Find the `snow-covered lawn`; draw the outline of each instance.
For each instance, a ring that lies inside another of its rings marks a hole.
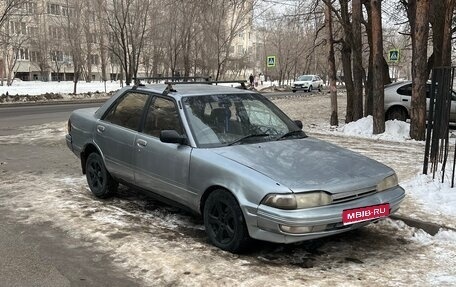
[[[73,93],[74,83],[71,81],[64,81],[58,82],[52,81],[48,82],[36,81],[22,81],[18,80],[14,81],[12,86],[0,86],[0,95],[8,93],[10,95],[40,95],[48,93],[53,93],[68,94]],[[95,81],[88,83],[84,81],[80,81],[77,85],[77,94],[92,92],[90,93],[101,92],[109,92],[117,90],[120,88],[120,82],[112,81],[114,82],[108,81],[106,83],[106,91],[105,88],[105,83],[103,82]]]

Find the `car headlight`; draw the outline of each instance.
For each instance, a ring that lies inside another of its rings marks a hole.
[[[262,200],[262,204],[281,209],[290,210],[307,208],[321,206],[330,204],[332,201],[332,197],[324,191],[318,191],[314,192],[310,192],[291,194],[269,194]]]
[[[398,179],[396,174],[394,174],[392,175],[387,177],[377,184],[377,191],[383,191],[389,189],[398,185]]]

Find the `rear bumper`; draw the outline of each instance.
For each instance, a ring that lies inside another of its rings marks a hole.
[[[343,225],[342,220],[342,214],[343,210],[363,207],[389,203],[390,207],[390,214],[397,211],[405,196],[405,191],[398,186],[392,189],[374,194],[357,200],[331,205],[313,208],[298,210],[281,210],[263,205],[258,206],[257,215],[249,214],[246,216],[256,216],[257,226],[248,226],[250,236],[256,239],[280,243],[290,243],[308,240],[345,232],[364,226],[379,219],[371,220],[347,225]],[[292,227],[306,227],[310,228],[311,232],[297,234],[284,232],[281,227],[282,225]],[[248,222],[254,222],[253,218],[249,218]]]

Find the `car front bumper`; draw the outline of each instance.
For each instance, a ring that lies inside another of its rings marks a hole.
[[[65,139],[66,137],[66,143],[68,148],[73,152],[74,152],[74,151],[72,143],[72,138],[70,134],[66,134]]]
[[[292,90],[298,91],[296,90],[302,90],[306,91],[310,88],[309,87],[308,85],[300,85],[298,86],[292,86]]]
[[[297,210],[282,210],[264,205],[259,205],[256,214],[246,214],[246,222],[250,223],[248,226],[250,236],[256,239],[279,243],[290,243],[308,240],[345,232],[362,227],[378,219],[371,220],[347,225],[343,225],[342,220],[342,214],[343,210],[389,203],[390,209],[390,214],[398,210],[400,204],[403,200],[405,196],[404,190],[399,186],[397,187],[362,198],[355,200],[326,206]],[[297,234],[284,232],[281,228],[282,225],[294,227],[309,227],[313,231]],[[256,217],[256,224],[252,224],[255,220],[251,217]]]

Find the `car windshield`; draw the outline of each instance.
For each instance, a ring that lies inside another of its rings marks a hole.
[[[300,130],[295,123],[291,120],[279,109],[273,104],[262,96],[258,94],[219,94],[217,95],[193,96],[183,98],[182,100],[187,120],[197,145],[200,147],[217,147],[231,145],[287,139],[290,138],[301,138],[306,137],[305,133]]]
[[[312,81],[312,76],[307,75],[303,75],[298,77],[298,81]]]

